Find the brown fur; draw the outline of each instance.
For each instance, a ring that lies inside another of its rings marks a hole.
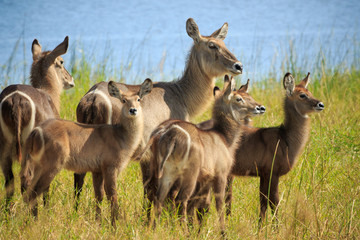
[[[30,204],[35,215],[37,215],[36,201],[36,197],[49,187],[50,183],[59,171],[64,168],[79,173],[92,172],[94,189],[97,202],[97,217],[99,217],[101,212],[99,205],[103,198],[103,191],[104,187],[108,200],[111,200],[111,214],[112,224],[115,225],[115,221],[118,215],[118,207],[116,189],[116,177],[127,165],[140,140],[143,129],[143,115],[140,103],[140,99],[151,91],[152,87],[152,83],[150,79],[146,79],[142,85],[139,92],[135,93],[131,92],[124,93],[120,92],[113,81],[109,83],[109,90],[110,95],[123,102],[123,107],[121,113],[121,123],[114,125],[87,125],[59,119],[51,119],[44,122],[35,129],[33,131],[28,139],[25,152],[26,158],[22,165],[21,176],[23,188],[27,190],[24,194],[24,201]]]
[[[250,79],[248,79],[246,84],[241,86],[238,91],[242,90],[242,97],[246,100],[244,101],[249,101],[255,103],[255,101],[247,92],[249,87],[249,83]],[[214,120],[212,119],[208,119],[210,120],[207,120],[197,124],[196,126],[204,130],[206,130],[212,128],[214,124]],[[251,117],[253,116],[246,116],[242,121],[244,126],[250,126],[251,124]],[[259,105],[258,107],[257,105],[257,110],[261,113],[259,114],[264,114],[266,110],[266,109],[263,105]],[[215,96],[215,91],[214,94]]]
[[[218,30],[208,37],[200,35],[199,30],[194,20],[190,18],[187,20],[186,27],[188,35],[194,40],[194,44],[191,49],[189,54],[183,76],[178,80],[171,82],[159,82],[154,84],[154,88],[151,94],[146,97],[142,103],[146,120],[144,124],[144,133],[137,152],[138,154],[149,139],[151,133],[159,124],[168,119],[177,119],[188,120],[204,111],[212,101],[211,97],[215,82],[215,78],[227,74],[236,75],[242,73],[242,65],[230,51],[226,47],[223,41],[226,35],[228,27],[227,22]],[[109,109],[105,110],[101,107],[109,104],[101,97],[96,97],[91,93],[95,90],[104,92],[106,83],[98,83],[81,100],[77,108],[77,121],[85,123],[103,123],[106,118],[111,118],[111,123],[119,123],[118,115],[122,106],[112,100],[111,105],[112,111]],[[149,161],[142,161],[141,166],[144,183],[149,179]],[[130,85],[118,83],[118,87],[123,91],[138,89],[139,85]],[[75,187],[81,190],[83,182],[84,176],[75,175]],[[103,112],[107,114],[105,118],[99,112]]]
[[[306,115],[315,111],[319,111],[323,109],[323,104],[312,96],[312,95],[306,88],[309,79],[309,75],[296,86],[293,78],[291,74],[287,73],[284,78],[284,86],[287,93],[284,102],[285,119],[283,124],[279,127],[261,128],[242,127],[242,135],[240,141],[241,143],[236,151],[235,163],[231,172],[234,176],[260,176],[260,200],[261,210],[259,224],[264,217],[269,202],[274,214],[279,201],[278,194],[278,187],[279,177],[289,172],[295,163],[299,155],[302,151],[308,139],[310,128],[310,120]],[[232,192],[231,187],[234,178],[230,176],[228,186],[229,192],[227,197],[228,213],[230,215]],[[301,97],[304,93],[306,97]],[[270,184],[270,194],[268,191]],[[272,177],[270,175],[272,170]],[[274,155],[275,159],[273,164]]]
[[[207,130],[202,130],[191,123],[179,120],[169,120],[160,125],[153,133],[150,143],[151,155],[150,167],[152,176],[157,177],[159,182],[154,200],[156,208],[156,215],[160,215],[163,202],[172,188],[176,187],[177,196],[176,198],[181,207],[181,213],[184,217],[186,211],[191,217],[195,207],[202,208],[207,208],[209,204],[208,196],[212,187],[215,194],[216,207],[220,217],[220,221],[222,232],[224,229],[224,218],[222,212],[227,177],[232,167],[234,154],[238,144],[237,140],[241,132],[237,131],[241,125],[241,121],[245,116],[260,113],[257,109],[258,105],[255,101],[246,101],[244,97],[249,95],[243,90],[233,91],[229,84],[222,95],[217,97],[213,109],[213,118],[214,123],[212,128]],[[188,210],[187,208],[190,197],[197,200],[190,203]]]
[[[31,86],[27,85],[11,85],[5,88],[0,95],[0,154],[0,161],[3,172],[5,176],[6,197],[8,203],[14,193],[14,182],[12,168],[12,161],[21,161],[22,157],[22,146],[33,127],[37,126],[46,119],[59,117],[60,101],[60,94],[63,89],[70,88],[74,86],[73,78],[71,76],[63,66],[63,60],[60,55],[66,54],[68,46],[68,37],[60,44],[52,51],[42,52],[41,47],[36,38],[32,44],[33,63],[32,63],[30,80]]]

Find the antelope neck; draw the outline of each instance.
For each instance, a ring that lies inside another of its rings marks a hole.
[[[215,76],[210,76],[202,69],[200,61],[195,51],[193,45],[189,58],[187,62],[185,71],[181,79],[176,83],[181,90],[181,95],[190,117],[193,117],[199,114],[203,109],[208,107],[212,100],[212,91],[215,84]]]
[[[284,108],[285,112],[285,118],[283,126],[288,147],[289,151],[289,159],[291,167],[299,153],[305,145],[308,138],[310,126],[310,119],[299,113],[297,108],[295,104],[291,101],[285,98]]]

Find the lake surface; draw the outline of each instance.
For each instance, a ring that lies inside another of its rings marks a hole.
[[[0,0],[0,71],[9,78],[8,83],[17,83],[29,77],[29,69],[32,61],[31,50],[32,41],[37,38],[44,49],[51,50],[68,35],[70,39],[70,50],[64,57],[67,67],[82,54],[95,66],[106,61],[108,72],[122,69],[128,83],[140,82],[147,77],[152,77],[155,81],[171,79],[181,75],[184,68],[186,57],[193,40],[186,34],[185,25],[187,18],[192,17],[197,23],[201,34],[209,35],[225,22],[229,23],[229,30],[225,42],[227,46],[245,66],[242,78],[256,78],[270,71],[280,71],[283,60],[291,55],[304,67],[303,72],[311,71],[313,61],[321,48],[330,55],[329,64],[335,65],[347,58],[351,59],[352,48],[359,43],[360,1],[356,0],[295,1],[297,0],[237,1],[204,0],[196,1],[142,1],[138,0],[126,1],[106,1],[82,0],[78,1]],[[2,86],[5,80],[1,79]]]

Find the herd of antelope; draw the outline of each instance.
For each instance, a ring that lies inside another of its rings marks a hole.
[[[111,205],[111,223],[115,226],[119,210],[117,197],[116,178],[132,159],[140,161],[144,191],[143,207],[149,222],[153,203],[155,214],[154,227],[159,219],[165,201],[177,209],[181,220],[192,224],[195,211],[200,224],[209,209],[212,195],[214,196],[222,234],[225,230],[225,215],[231,215],[232,185],[234,176],[249,176],[260,177],[260,210],[259,227],[269,204],[275,216],[279,202],[278,191],[279,177],[289,172],[306,144],[310,130],[310,120],[307,114],[324,109],[324,104],[313,97],[307,89],[310,73],[296,85],[294,77],[289,73],[284,74],[283,85],[285,90],[284,105],[285,119],[279,127],[257,128],[250,125],[251,118],[265,113],[265,107],[254,100],[248,93],[249,81],[237,89],[233,76],[242,74],[243,66],[224,44],[228,29],[227,23],[209,36],[202,36],[195,21],[189,17],[186,23],[186,32],[193,40],[183,75],[174,82],[153,82],[148,78],[140,85],[129,85],[110,81],[95,84],[81,99],[76,110],[77,122],[59,119],[61,90],[74,87],[74,80],[65,68],[62,56],[68,50],[68,37],[52,51],[43,51],[36,38],[32,44],[33,62],[31,68],[30,85],[10,85],[0,93],[0,161],[5,180],[6,198],[4,211],[10,211],[15,188],[12,167],[13,162],[20,162],[21,192],[33,215],[38,215],[37,197],[43,194],[43,200],[46,205],[50,185],[55,176],[64,168],[74,172],[74,186],[75,208],[79,208],[79,200],[86,173],[91,171],[96,202],[96,218],[101,219],[101,203],[105,194]],[[196,125],[188,121],[206,110],[213,101],[212,118]],[[215,79],[224,76],[224,85],[222,90],[215,86]]]

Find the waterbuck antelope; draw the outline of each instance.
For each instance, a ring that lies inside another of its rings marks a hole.
[[[265,107],[256,103],[256,102],[248,93],[249,82],[250,80],[248,79],[246,84],[241,86],[238,90],[239,93],[241,93],[241,97],[247,102],[256,105],[255,110],[257,111],[253,111],[244,117],[242,121],[244,125],[249,124],[250,118],[257,115],[265,113]],[[198,209],[198,215],[200,222],[202,217],[209,207],[205,206],[210,204],[210,194],[207,198],[202,196],[202,200],[190,200],[191,207],[194,203],[200,206]],[[148,188],[149,188],[147,193],[149,201],[153,202],[157,187],[156,184],[152,184],[148,187],[147,184],[155,182],[154,176],[146,182],[144,187]],[[208,130],[214,127],[214,119],[210,119],[203,122],[195,125],[199,128],[203,130]],[[176,182],[172,188],[169,192],[168,197],[170,201],[174,202],[178,191]],[[227,75],[224,78],[224,89],[229,83],[229,79]],[[157,130],[160,134],[165,128],[166,124],[158,127]],[[151,143],[155,138],[153,137],[148,143],[143,152],[145,152]],[[220,91],[216,86],[214,89],[214,95]],[[148,210],[148,221],[150,217]],[[155,132],[153,132],[153,135],[158,134]],[[197,195],[196,199],[200,198]],[[235,91],[237,89],[232,89]],[[172,121],[167,121],[170,123]],[[141,158],[141,155],[138,157]]]
[[[209,120],[204,121],[197,124],[195,125],[198,127],[204,130],[205,130],[209,129],[213,127],[214,121],[213,119],[209,119]],[[250,79],[248,79],[246,84],[241,86],[238,91],[242,90],[243,94],[243,98],[244,98],[248,101],[254,101],[252,97],[248,94],[245,97],[245,93],[247,93],[248,92]],[[251,117],[253,116],[246,116],[243,121],[243,124],[248,126],[251,125]],[[257,109],[260,114],[264,114],[266,110],[265,106],[261,105],[257,106]],[[225,82],[226,84],[226,79]]]
[[[108,87],[109,94],[123,103],[120,116],[120,123],[113,125],[87,125],[59,119],[52,119],[44,122],[33,130],[26,142],[25,151],[26,157],[22,164],[21,177],[22,189],[27,190],[24,194],[24,201],[30,205],[34,215],[37,216],[37,204],[36,197],[49,187],[50,183],[58,172],[63,168],[79,173],[92,172],[93,176],[93,185],[97,202],[96,211],[96,217],[99,218],[101,213],[100,204],[103,198],[104,188],[108,199],[111,203],[111,217],[112,225],[115,226],[115,221],[118,215],[118,207],[116,189],[116,177],[119,172],[126,167],[141,138],[143,130],[143,113],[140,104],[141,99],[152,90],[152,83],[150,79],[146,79],[137,92],[129,91],[125,93],[118,89],[114,82],[109,82]]]
[[[144,132],[137,153],[144,147],[149,138],[151,133],[159,124],[168,119],[178,119],[187,120],[201,113],[208,107],[212,100],[212,93],[215,83],[215,78],[227,74],[236,75],[242,73],[242,65],[230,51],[226,47],[223,41],[227,35],[228,27],[227,22],[219,29],[209,36],[202,36],[199,31],[198,26],[192,18],[189,18],[186,23],[186,30],[188,34],[194,41],[187,60],[183,76],[176,81],[170,82],[159,82],[154,84],[154,88],[152,92],[142,103],[146,120],[144,124]],[[77,108],[77,121],[84,123],[101,123],[114,124],[120,122],[119,115],[122,105],[109,98],[106,90],[106,83],[102,82],[95,85],[89,91],[81,100]],[[149,160],[142,159],[141,166],[144,183],[149,179]],[[77,198],[83,185],[84,175],[75,175],[75,188],[77,188]],[[124,91],[130,90],[133,91],[139,89],[139,85],[129,85],[118,83],[118,87]]]
[[[12,165],[13,161],[21,161],[22,155],[22,146],[33,128],[46,119],[59,117],[60,103],[60,94],[64,88],[67,89],[74,86],[74,82],[72,77],[65,68],[61,55],[65,54],[68,48],[68,37],[65,37],[64,41],[60,44],[52,51],[47,51],[43,52],[38,40],[35,39],[32,44],[33,63],[31,69],[30,81],[31,85],[11,85],[7,87],[1,92],[0,97],[0,161],[2,170],[5,177],[6,199],[6,204],[7,208],[14,193],[14,176],[12,170]]]
[[[310,72],[296,87],[293,76],[289,73],[286,73],[283,80],[283,84],[286,91],[284,103],[285,120],[283,124],[278,127],[262,128],[241,127],[242,134],[239,146],[236,151],[236,155],[234,165],[232,169],[231,174],[235,176],[260,176],[260,205],[261,209],[260,213],[259,226],[260,227],[269,203],[276,220],[276,209],[279,201],[278,190],[279,177],[289,172],[293,166],[297,158],[304,148],[309,136],[310,128],[310,121],[308,114],[316,111],[320,111],[324,109],[324,104],[318,100],[314,98],[307,88]],[[229,190],[226,202],[227,202],[228,215],[230,214],[232,193],[232,187],[233,177],[230,176],[228,186]]]
[[[195,125],[189,122],[178,120],[169,120],[160,125],[153,133],[148,145],[151,150],[150,172],[154,177],[158,179],[157,189],[154,200],[157,218],[160,215],[163,203],[169,192],[175,185],[177,194],[176,198],[180,205],[181,214],[184,220],[186,211],[192,217],[194,207],[203,208],[207,208],[210,203],[209,194],[212,187],[215,195],[216,205],[220,220],[220,225],[222,232],[225,230],[223,207],[227,178],[233,164],[234,155],[238,144],[237,140],[241,134],[240,128],[242,120],[247,116],[261,113],[258,109],[258,104],[242,89],[233,92],[235,82],[232,78],[231,83],[226,85],[224,91],[216,96],[212,114],[213,123],[213,127],[207,130],[202,130]],[[191,196],[197,199],[187,208]]]

